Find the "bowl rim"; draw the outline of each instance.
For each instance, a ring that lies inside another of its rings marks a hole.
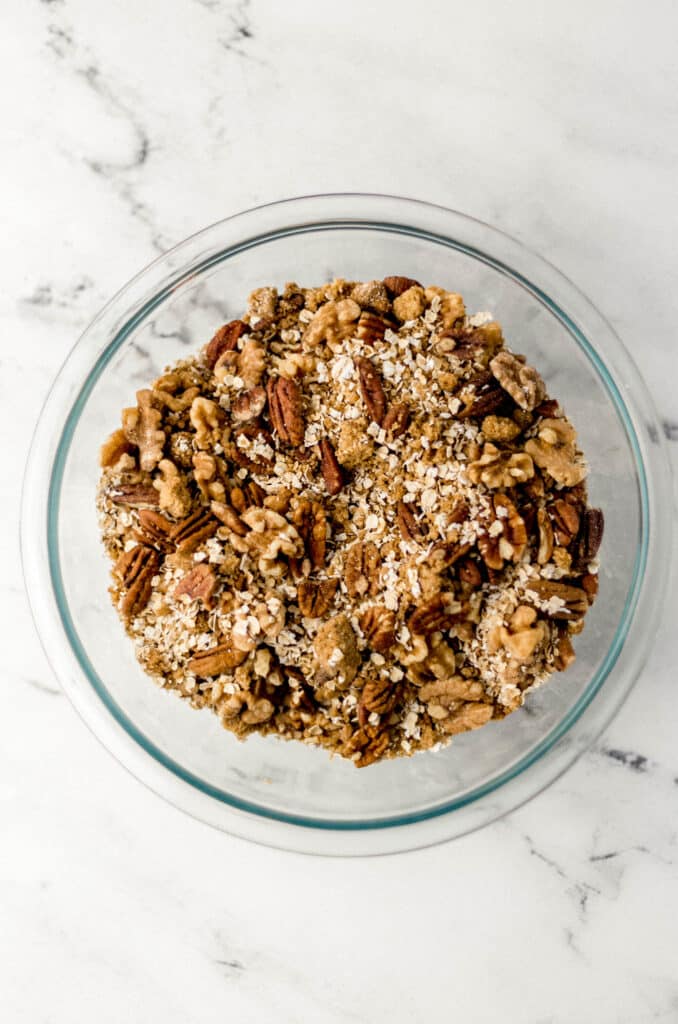
[[[668,574],[668,559],[658,564],[666,570],[651,594],[644,587],[652,527],[670,541],[655,492],[668,486],[668,461],[659,422],[641,377],[619,338],[592,303],[556,268],[507,234],[465,214],[421,201],[369,193],[342,193],[291,198],[258,206],[219,221],[188,237],[152,262],[121,288],[87,327],[61,367],[40,414],[26,468],[22,502],[22,560],[31,609],[43,647],[58,679],[90,728],[123,763],[118,744],[103,739],[100,719],[89,700],[82,700],[82,680],[56,668],[55,648],[65,638],[82,674],[106,711],[149,758],[184,784],[236,812],[300,830],[364,833],[415,826],[444,817],[503,789],[556,748],[598,694],[622,652],[642,596],[658,609]],[[69,448],[80,414],[95,383],[131,331],[171,292],[194,276],[244,250],[281,237],[338,227],[368,229],[407,234],[461,251],[488,264],[526,288],[565,327],[597,373],[624,427],[635,460],[639,490],[641,533],[630,586],[615,634],[597,671],[576,702],[548,734],[502,772],[460,796],[420,811],[372,820],[310,818],[269,808],[238,798],[206,782],[177,763],[143,734],[114,700],[92,666],[71,617],[61,574],[58,535],[60,491]],[[634,394],[625,401],[615,377],[576,321],[532,277],[553,279],[586,315],[604,326],[616,360],[622,359],[633,380]],[[84,379],[76,373],[76,386],[62,387],[76,358],[91,341],[102,323],[142,284],[148,294],[140,307],[137,302],[95,360],[81,360],[90,367]],[[486,250],[421,226],[422,219],[430,225],[431,216],[464,224],[538,271],[528,276]],[[60,423],[52,448],[47,488],[35,470],[45,449],[45,429]],[[655,446],[646,456],[631,411],[640,404],[642,420]],[[208,240],[228,226],[236,228],[234,244],[211,248]],[[44,601],[44,568],[40,579],[38,549],[47,555],[52,600]],[[386,205],[403,216],[384,220],[366,216],[367,209]],[[617,712],[643,664],[639,657],[612,714]],[[329,209],[323,219],[303,220],[304,212],[315,210],[318,204]],[[41,544],[35,544],[35,527],[46,532]],[[144,771],[132,772],[157,790]],[[53,619],[55,610],[62,635],[56,637]],[[164,275],[165,286],[157,291],[158,272]],[[365,209],[361,216],[348,216],[349,209]],[[183,256],[196,250],[198,259],[184,261]],[[582,752],[576,748],[562,771]],[[645,645],[652,640],[652,631],[645,630]],[[300,214],[289,224],[290,211]],[[44,511],[36,522],[35,507]]]

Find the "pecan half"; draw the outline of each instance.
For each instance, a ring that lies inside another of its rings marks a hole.
[[[537,555],[537,560],[540,565],[548,563],[552,556],[554,545],[554,534],[548,514],[544,508],[540,508],[537,512],[537,521],[539,536],[539,545]]]
[[[331,442],[326,438],[322,438],[318,444],[321,466],[321,470],[326,490],[330,496],[334,496],[342,490],[344,484],[343,473],[340,465],[337,459]]]
[[[224,325],[218,329],[205,349],[205,358],[209,368],[213,369],[217,361],[225,352],[235,350],[239,338],[250,331],[249,326],[240,320],[234,320]]]
[[[383,716],[390,713],[394,706],[397,696],[398,688],[391,680],[381,678],[368,680],[363,687],[358,708],[358,721],[362,728],[368,725],[369,716],[374,713]]]
[[[383,340],[386,330],[395,328],[395,324],[385,318],[368,311],[363,311],[358,321],[356,333],[357,338],[369,345],[373,345],[382,340]]]
[[[297,590],[297,602],[302,615],[308,618],[319,618],[325,615],[331,606],[335,595],[338,584],[338,579],[315,580],[306,578],[299,582]]]
[[[303,444],[305,431],[301,391],[295,380],[283,377],[269,380],[267,387],[267,394],[269,406],[269,414],[272,426],[282,442],[297,447]]]
[[[219,524],[209,510],[199,509],[192,514],[176,523],[169,534],[169,538],[180,554],[192,553],[202,543],[215,534]]]
[[[228,454],[233,461],[243,468],[266,475],[272,473],[274,462],[274,448],[272,435],[257,420],[239,425],[234,435],[233,441],[228,447]]]
[[[447,630],[461,618],[463,610],[462,606],[453,593],[441,592],[429,600],[419,605],[409,617],[408,625],[412,633],[426,636],[434,632]]]
[[[174,549],[174,544],[170,537],[174,524],[164,516],[159,513],[149,509],[142,509],[139,513],[139,525],[133,536],[141,543],[167,553]]]
[[[580,562],[586,564],[595,558],[602,542],[604,530],[604,517],[601,509],[593,508],[588,508],[584,514],[579,541],[578,557]]]
[[[580,618],[585,614],[588,608],[588,599],[585,591],[580,587],[549,580],[538,580],[530,583],[527,588],[527,595],[536,598],[539,607],[547,617],[559,620],[568,620]]]
[[[238,396],[233,403],[231,410],[232,417],[235,422],[247,422],[256,419],[263,413],[267,400],[266,389],[262,386],[258,385]]]
[[[410,278],[402,276],[390,276],[383,279],[383,283],[389,293],[393,297],[398,297],[410,288],[416,286],[421,287],[419,282]]]
[[[160,559],[157,551],[144,545],[137,545],[119,557],[114,567],[114,573],[120,577],[122,588],[127,591],[120,606],[121,614],[126,618],[133,618],[142,612],[149,600],[152,592],[151,580],[158,573],[160,566]]]
[[[473,377],[467,381],[454,397],[462,402],[462,407],[456,414],[457,418],[462,419],[473,417],[482,418],[494,412],[506,402],[506,394],[494,379],[490,373],[484,372]]]
[[[384,653],[392,647],[395,641],[396,616],[394,611],[381,606],[370,606],[363,611],[359,620],[360,627],[369,646],[379,653]]]
[[[370,418],[380,426],[383,422],[387,408],[387,402],[386,397],[379,374],[371,360],[365,357],[355,357],[355,364],[358,371],[361,393]]]
[[[424,538],[425,532],[423,528],[417,520],[411,505],[402,501],[398,501],[396,508],[396,520],[401,533],[404,539],[411,542],[416,542],[420,541]]]
[[[151,506],[157,508],[159,504],[159,494],[152,484],[137,483],[135,484],[124,484],[114,485],[107,489],[106,497],[115,504],[124,505],[131,507]]]
[[[174,590],[173,597],[187,596],[192,600],[201,600],[208,609],[214,605],[212,599],[217,586],[217,578],[211,566],[205,563],[200,563],[186,574]]]
[[[324,567],[325,561],[327,534],[327,516],[321,503],[303,499],[297,506],[291,518],[300,536],[304,542],[305,549],[312,569],[320,569]]]
[[[566,548],[578,534],[580,526],[580,517],[575,505],[563,499],[557,499],[547,509],[554,528],[554,537],[557,544]]]
[[[210,506],[213,514],[230,530],[238,536],[245,537],[248,532],[248,528],[236,510],[233,506],[223,502],[213,501]],[[247,506],[243,504],[242,511],[244,512]],[[234,492],[231,492],[231,501],[234,497]]]
[[[410,419],[410,408],[408,404],[404,403],[397,403],[389,407],[384,417],[382,424],[383,429],[394,439],[398,438],[406,432]]]
[[[482,584],[482,575],[475,561],[469,557],[465,557],[457,564],[457,576],[461,582],[474,589],[479,588]]]
[[[230,638],[205,651],[201,651],[188,661],[186,668],[197,676],[202,677],[208,677],[230,672],[246,660],[248,653],[239,650],[234,647]]]
[[[380,564],[380,556],[377,546],[372,541],[355,543],[346,553],[344,561],[344,579],[349,595],[354,599],[368,595],[373,596],[378,592],[380,584],[379,576]]]

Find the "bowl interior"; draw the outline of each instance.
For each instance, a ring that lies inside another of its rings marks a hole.
[[[552,302],[507,268],[455,242],[388,225],[327,223],[269,234],[212,255],[187,273],[178,268],[167,287],[147,297],[145,303],[126,310],[111,337],[97,339],[108,343],[76,401],[57,455],[52,491],[50,541],[53,577],[63,620],[89,681],[122,725],[158,760],[200,789],[222,801],[267,815],[323,827],[357,828],[416,820],[463,804],[515,775],[550,747],[578,715],[606,676],[623,640],[621,623],[640,568],[643,488],[633,434],[620,397],[595,352],[595,338],[585,339]],[[577,661],[529,697],[526,706],[503,721],[456,738],[448,748],[359,770],[310,747],[255,737],[241,744],[207,711],[197,712],[171,694],[160,691],[142,672],[107,595],[109,565],[101,549],[94,505],[100,442],[119,423],[120,409],[134,403],[134,395],[170,363],[198,349],[223,321],[241,315],[248,292],[262,284],[317,284],[337,276],[367,280],[397,273],[462,292],[471,311],[489,310],[502,322],[509,345],[542,371],[551,395],[558,398],[577,428],[591,468],[589,483],[591,503],[604,507],[607,531],[601,552],[600,596],[576,642]]]

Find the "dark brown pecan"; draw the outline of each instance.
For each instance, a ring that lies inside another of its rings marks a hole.
[[[214,605],[212,599],[217,586],[217,578],[211,566],[206,563],[200,563],[186,574],[174,590],[174,597],[188,596],[192,600],[201,600],[208,609]]]
[[[581,579],[581,585],[584,590],[585,591],[590,604],[593,604],[597,595],[599,587],[599,578],[597,574],[586,573]]]
[[[250,331],[250,327],[241,320],[234,320],[224,325],[218,329],[206,347],[205,352],[205,358],[209,368],[213,369],[217,361],[225,352],[234,350],[240,337]]]
[[[475,589],[481,586],[482,582],[482,574],[476,562],[471,557],[465,557],[458,562],[457,567],[457,576],[461,582]]]
[[[473,377],[467,382],[456,396],[462,403],[462,407],[456,415],[461,419],[472,417],[483,417],[494,412],[507,401],[507,395],[495,379],[491,373],[482,373]]]
[[[400,437],[406,432],[410,419],[410,408],[408,404],[403,402],[395,404],[389,407],[383,420],[382,427],[394,439]]]
[[[238,536],[246,536],[249,532],[248,527],[242,521],[234,506],[223,502],[212,501],[210,508],[213,514],[230,530]],[[231,500],[233,500],[234,491],[230,493]],[[244,512],[247,506],[241,510]]]
[[[267,401],[267,397],[265,388],[261,386],[256,386],[236,397],[231,409],[232,417],[235,422],[247,422],[258,418],[263,412]]]
[[[269,407],[269,414],[272,426],[282,442],[295,447],[301,446],[304,441],[305,428],[303,412],[302,394],[298,384],[294,380],[282,377],[269,380],[267,387],[267,392]]]
[[[429,563],[437,572],[441,572],[452,567],[456,563],[467,554],[471,547],[469,543],[463,544],[453,539],[440,541],[435,543],[431,550]]]
[[[333,496],[339,493],[342,489],[344,483],[344,479],[342,469],[336,457],[332,444],[327,438],[323,438],[319,443],[319,450],[321,466],[321,470],[326,489],[329,495]]]
[[[122,587],[126,592],[120,607],[121,612],[124,617],[130,619],[140,614],[146,606],[150,598],[152,591],[151,581],[158,572],[160,567],[160,558],[157,551],[144,545],[138,545],[121,555],[115,564],[113,572],[120,578]]]
[[[174,524],[164,516],[157,512],[149,509],[141,509],[138,516],[139,525],[133,536],[141,543],[155,548],[166,553],[174,550],[174,544],[170,537]]]
[[[545,580],[538,580],[530,583],[527,589],[527,596],[533,595],[541,605],[550,603],[555,598],[552,608],[542,608],[543,612],[547,617],[559,620],[570,620],[582,617],[588,609],[588,599],[585,591],[580,587],[555,581]]]
[[[580,515],[575,506],[564,499],[557,499],[547,509],[550,518],[553,525],[555,543],[566,548],[578,534],[580,526]]]
[[[358,321],[356,334],[358,339],[367,344],[373,345],[382,340],[383,340],[386,330],[395,328],[395,323],[368,311],[363,311]]]
[[[159,492],[151,484],[138,483],[134,484],[126,484],[112,485],[106,492],[106,497],[113,503],[132,507],[151,506],[157,508],[159,504]]]
[[[388,679],[369,679],[363,687],[358,707],[358,721],[362,729],[368,726],[369,716],[374,713],[383,716],[389,714],[394,707],[398,691],[397,685]]]
[[[372,541],[355,543],[346,553],[344,563],[344,578],[349,596],[355,599],[364,597],[368,595],[373,596],[378,592],[380,583],[379,577],[380,563],[380,555],[377,547]]]
[[[578,557],[580,562],[585,564],[591,561],[596,557],[602,541],[604,530],[604,517],[601,509],[589,508],[585,511],[581,527],[578,549]]]
[[[184,554],[192,553],[202,543],[215,534],[219,524],[209,510],[199,509],[189,516],[177,522],[173,527],[169,537],[179,553]]]
[[[297,590],[297,601],[302,615],[309,618],[318,618],[324,616],[330,608],[338,585],[338,579],[315,580],[306,578],[299,582]]]
[[[380,426],[383,422],[387,408],[387,402],[386,397],[379,374],[371,360],[365,357],[355,357],[355,364],[358,371],[361,393],[370,418]]]
[[[304,542],[305,549],[312,569],[322,569],[325,563],[327,522],[326,514],[322,504],[305,499],[300,501],[291,518]]]
[[[566,626],[558,626],[558,635],[554,661],[554,666],[557,671],[563,671],[573,663],[575,659],[575,652]]]
[[[534,413],[545,418],[551,418],[559,416],[559,404],[557,400],[546,399],[535,408]]]
[[[258,473],[268,475],[273,471],[273,438],[267,429],[255,420],[250,422],[240,425],[235,433],[233,441],[228,448],[228,456],[241,467]],[[269,449],[271,450],[271,458],[268,454]]]
[[[395,298],[399,296],[412,287],[417,286],[421,287],[419,282],[410,278],[402,276],[390,276],[383,279],[383,283],[390,295]]]
[[[414,542],[421,541],[425,534],[423,527],[419,524],[416,518],[412,505],[399,500],[396,507],[396,518],[401,534],[405,540]]]
[[[395,642],[396,617],[395,612],[384,607],[375,605],[367,608],[362,612],[359,619],[360,627],[370,648],[382,654],[389,650]]]
[[[229,501],[238,514],[242,514],[248,508],[254,506],[263,507],[265,497],[266,493],[261,486],[254,481],[249,481],[241,487],[232,487],[229,492]]]
[[[208,650],[199,652],[189,660],[186,666],[187,670],[200,677],[209,677],[230,672],[244,662],[247,657],[247,653],[234,648],[231,637]]]
[[[408,625],[412,633],[425,636],[434,632],[447,630],[463,617],[462,609],[454,594],[441,592],[418,606],[409,617]]]

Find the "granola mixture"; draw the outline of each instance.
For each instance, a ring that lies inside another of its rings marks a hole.
[[[430,748],[519,708],[527,692],[575,660],[572,640],[597,592],[597,552],[604,532],[602,511],[587,507],[584,461],[573,428],[535,370],[505,346],[500,325],[487,314],[467,315],[462,296],[402,277],[362,283],[338,280],[319,288],[260,288],[251,295],[244,318],[223,325],[200,353],[169,368],[122,413],[122,426],[103,444],[98,506],[105,549],[114,563],[111,594],[144,669],[163,687],[217,713],[224,726],[242,738],[255,731],[324,747],[361,765]]]

